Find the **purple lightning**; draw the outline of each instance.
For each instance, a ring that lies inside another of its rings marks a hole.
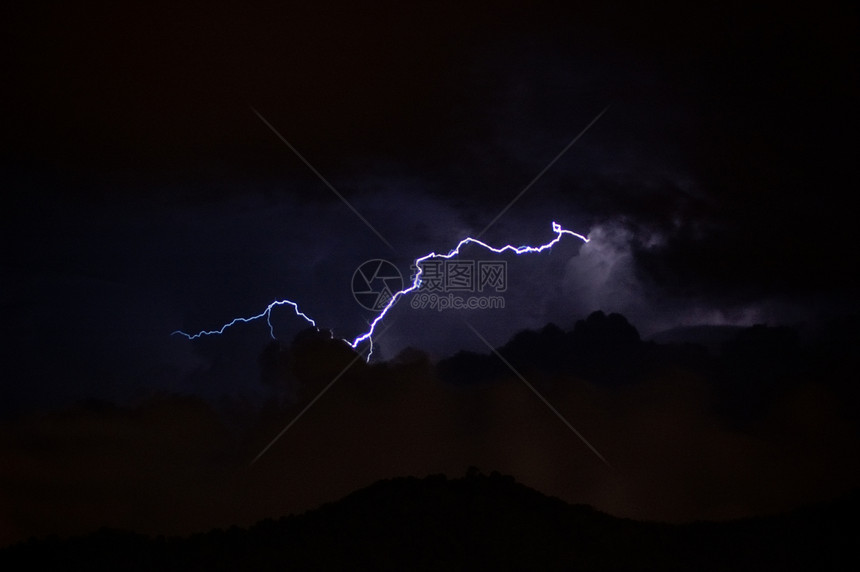
[[[559,242],[565,234],[573,236],[586,243],[590,240],[582,235],[572,231],[564,229],[556,222],[552,222],[552,229],[556,235],[554,239],[547,243],[539,246],[518,246],[506,245],[499,248],[495,248],[475,238],[468,237],[460,241],[455,248],[446,254],[440,254],[432,252],[415,260],[414,264],[417,269],[413,282],[409,287],[399,291],[392,295],[387,304],[379,314],[370,324],[369,330],[351,341],[344,339],[354,350],[361,342],[368,341],[370,345],[367,357],[368,361],[373,351],[373,342],[372,337],[377,326],[401,297],[419,289],[421,284],[421,277],[423,270],[421,263],[433,258],[450,259],[458,255],[463,247],[469,244],[476,244],[492,252],[499,254],[510,251],[517,255],[529,253],[539,253],[550,248]],[[238,317],[220,327],[219,330],[201,331],[196,334],[191,334],[178,330],[174,331],[171,335],[179,334],[191,340],[204,336],[222,334],[228,328],[239,322],[247,323],[265,317],[269,327],[271,338],[276,339],[271,321],[271,312],[274,307],[282,305],[288,305],[292,306],[296,314],[304,319],[313,326],[317,326],[315,321],[299,310],[297,303],[289,300],[281,300],[270,303],[263,312],[251,317]]]

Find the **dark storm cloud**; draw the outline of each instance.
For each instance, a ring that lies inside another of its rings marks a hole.
[[[160,6],[126,11],[110,5],[84,12],[56,6],[44,13],[22,9],[11,36],[18,47],[12,68],[15,104],[4,149],[10,208],[5,210],[5,263],[15,268],[9,336],[28,331],[81,342],[72,355],[120,355],[119,370],[144,346],[169,375],[224,375],[210,387],[230,387],[265,341],[234,330],[229,342],[155,341],[160,331],[209,329],[238,316],[255,314],[276,298],[296,299],[322,325],[347,338],[359,334],[370,317],[353,305],[347,287],[352,270],[366,258],[390,257],[405,274],[414,257],[450,248],[463,237],[483,230],[607,104],[611,108],[485,234],[491,244],[544,242],[552,219],[593,237],[588,246],[555,249],[550,260],[516,262],[504,311],[467,315],[498,344],[520,329],[556,321],[566,327],[595,309],[625,313],[648,335],[678,325],[795,321],[850,304],[853,225],[835,198],[848,186],[837,132],[846,122],[835,117],[853,85],[841,72],[847,53],[838,10],[821,6],[819,27],[799,26],[790,12],[699,13],[673,7],[652,12],[611,13],[592,7],[553,13],[540,6],[488,12],[467,3],[455,14],[404,7],[391,11],[291,8],[278,18],[274,8],[207,6],[203,9]],[[381,357],[413,344],[440,356],[479,344],[460,323],[463,313],[418,314],[399,307]],[[251,104],[305,156],[396,249],[393,254],[251,111]],[[279,316],[286,340],[302,325]],[[34,346],[36,338],[18,338],[20,349]],[[46,310],[58,292],[65,303]],[[140,320],[150,323],[143,341]]]
[[[20,9],[12,36],[18,48],[12,69],[15,105],[4,155],[11,160],[60,172],[62,194],[185,196],[189,201],[282,188],[284,180],[317,183],[312,175],[248,109],[252,104],[350,198],[375,177],[417,178],[430,194],[458,207],[472,226],[482,228],[603,108],[611,104],[611,111],[506,217],[532,212],[551,218],[559,209],[578,213],[587,226],[620,222],[629,228],[634,268],[663,294],[711,298],[720,304],[750,304],[764,297],[851,289],[842,272],[853,230],[836,198],[851,185],[848,147],[841,144],[845,110],[857,90],[847,71],[852,45],[840,6],[821,4],[812,20],[789,10],[696,10],[679,5],[615,12],[594,5],[555,11],[541,4],[520,8],[505,4],[490,11],[468,3],[453,11],[402,7],[375,10],[343,6],[279,9],[265,3],[241,8],[221,4],[180,8],[164,5],[130,10],[106,5],[83,12],[56,6],[45,13]],[[337,200],[324,189],[310,184],[288,189],[306,200]],[[392,199],[407,226],[413,189],[396,188]],[[813,247],[807,236],[827,229],[829,248]],[[507,238],[500,227],[492,238]]]

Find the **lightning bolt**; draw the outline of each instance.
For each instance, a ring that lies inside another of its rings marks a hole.
[[[380,313],[370,324],[368,330],[351,341],[344,339],[353,349],[366,340],[370,345],[367,357],[368,362],[373,350],[373,336],[376,329],[400,298],[419,289],[421,285],[421,277],[423,273],[422,263],[431,259],[450,259],[460,254],[461,249],[470,244],[475,244],[489,251],[499,254],[510,252],[518,255],[532,253],[539,253],[551,248],[556,244],[561,241],[564,235],[569,235],[579,239],[585,243],[590,242],[587,237],[572,231],[565,229],[558,223],[552,221],[552,229],[555,234],[555,238],[544,244],[536,246],[514,246],[509,244],[501,247],[493,247],[476,238],[470,237],[465,238],[446,254],[432,252],[416,259],[414,263],[417,269],[412,284],[406,288],[394,293]],[[192,335],[177,329],[170,335],[181,335],[190,340],[194,340],[203,336],[220,335],[227,329],[238,323],[248,323],[265,317],[269,327],[271,338],[276,339],[271,321],[271,313],[276,306],[291,305],[297,315],[315,327],[316,323],[312,318],[300,311],[297,303],[286,299],[271,302],[264,311],[256,315],[248,317],[238,317],[223,325],[217,330],[204,330]]]

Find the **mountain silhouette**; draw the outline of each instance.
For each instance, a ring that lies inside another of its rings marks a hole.
[[[340,500],[300,515],[262,521],[248,528],[230,527],[182,538],[152,537],[110,529],[66,540],[55,537],[25,542],[0,551],[0,566],[6,570],[17,568],[159,570],[292,570],[296,569],[403,570],[754,570],[857,569],[856,530],[850,526],[860,506],[860,494],[855,493],[839,501],[800,509],[788,514],[727,522],[678,525],[641,522],[611,517],[585,505],[571,505],[538,492],[497,473],[485,475],[472,468],[465,477],[451,480],[442,475],[379,481]]]

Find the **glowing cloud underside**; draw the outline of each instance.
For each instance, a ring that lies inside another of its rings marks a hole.
[[[493,247],[475,238],[468,237],[460,241],[455,248],[446,254],[440,254],[432,252],[415,260],[414,264],[417,269],[413,282],[410,286],[393,294],[386,305],[379,314],[370,324],[369,330],[351,341],[343,339],[354,349],[361,343],[366,341],[371,345],[366,359],[369,360],[373,347],[372,337],[377,326],[401,297],[417,290],[421,284],[421,276],[423,272],[422,263],[431,259],[450,259],[458,255],[463,247],[469,244],[475,244],[495,253],[511,252],[518,255],[543,252],[561,241],[564,235],[569,235],[577,238],[587,243],[589,239],[582,235],[572,231],[564,229],[557,223],[553,221],[552,226],[553,231],[556,235],[554,239],[545,244],[537,246],[530,246],[526,245],[517,247],[508,245],[498,248]],[[271,314],[274,307],[285,305],[291,306],[297,315],[305,320],[312,326],[316,326],[316,322],[311,318],[299,310],[297,303],[289,300],[272,301],[263,312],[249,317],[238,317],[223,325],[217,330],[206,330],[191,334],[178,330],[174,331],[171,335],[181,335],[191,340],[204,336],[217,335],[223,334],[226,329],[238,323],[246,323],[265,318],[269,327],[271,338],[276,339],[271,321]]]

